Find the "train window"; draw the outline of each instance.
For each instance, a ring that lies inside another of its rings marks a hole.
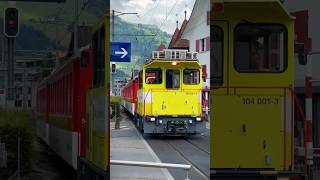
[[[89,53],[85,51],[83,53],[82,51],[80,62],[81,67],[84,68],[88,67],[89,59]]]
[[[217,85],[221,86],[223,82],[223,37],[224,37],[222,28],[221,28],[217,26],[212,26],[211,29],[211,36],[210,34],[211,40],[211,49],[210,58],[212,63],[210,66],[210,83],[212,87],[216,85]]]
[[[171,89],[176,89],[180,88],[180,71],[178,70],[169,69],[171,70],[166,70],[166,88]]]
[[[150,68],[148,69],[146,69],[145,74],[145,80],[146,84],[161,84],[162,82],[162,70],[158,68],[156,69],[152,68],[152,69]]]
[[[235,32],[235,68],[240,72],[282,72],[286,69],[287,63],[287,32],[284,26],[280,25],[270,24],[269,25],[263,24],[241,24],[236,27]]]
[[[104,77],[105,65],[105,31],[104,26],[100,29],[94,35],[92,44],[94,52],[93,74],[93,86],[95,87],[99,87],[104,85],[104,81],[105,75]]]
[[[192,85],[197,84],[201,83],[200,82],[200,71],[197,69],[185,69],[183,72],[183,83],[186,84]]]

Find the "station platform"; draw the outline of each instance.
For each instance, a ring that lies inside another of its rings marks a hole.
[[[148,162],[161,162],[157,156],[152,149],[144,139],[140,132],[137,130],[131,121],[126,115],[122,115],[120,123],[120,129],[115,130],[115,122],[111,120],[111,130],[110,159],[113,160],[137,161]],[[167,169],[144,167],[139,167],[116,165],[111,164],[110,171],[110,176],[112,180],[133,180],[137,179],[168,180],[172,180],[174,179],[171,175]]]

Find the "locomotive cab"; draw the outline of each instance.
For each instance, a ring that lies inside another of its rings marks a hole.
[[[223,0],[221,1],[212,1],[211,28],[211,95],[211,150],[211,174],[214,179],[224,178],[265,179],[288,178],[287,173],[293,173],[293,104],[291,87],[293,86],[293,52],[294,38],[293,25],[294,20],[284,9],[278,0],[255,1],[251,0]]]
[[[196,58],[196,53],[191,53],[184,50],[166,50],[162,51],[154,51],[152,54],[152,59],[143,65],[142,69],[139,74],[138,80],[139,84],[138,89],[138,105],[137,112],[135,115],[138,127],[146,133],[155,134],[193,134],[202,133],[205,128],[205,123],[201,117],[201,93],[202,83],[201,79],[202,75],[201,67]]]

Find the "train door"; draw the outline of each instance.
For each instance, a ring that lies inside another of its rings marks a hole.
[[[215,172],[240,173],[248,172],[253,173],[261,173],[273,171],[291,171],[292,157],[291,131],[292,127],[290,86],[293,82],[292,78],[293,72],[292,62],[293,38],[293,20],[282,8],[280,2],[271,0],[265,2],[251,1],[227,2],[214,4],[213,9],[218,10],[211,17],[211,39],[212,43],[211,60],[211,78],[212,96],[210,129],[211,135],[211,167]]]
[[[250,161],[250,154],[257,154],[257,147],[259,142],[252,143],[251,134],[247,133],[249,126],[251,133],[253,133],[251,128],[258,129],[252,122],[248,122],[250,118],[242,118],[255,111],[253,109],[244,107],[241,104],[241,95],[237,94],[235,88],[230,85],[230,81],[233,81],[233,75],[230,80],[230,75],[234,68],[232,57],[232,42],[229,41],[233,39],[233,30],[229,30],[230,25],[228,21],[213,21],[211,28],[213,41],[212,66],[212,83],[213,91],[212,102],[217,106],[213,106],[212,110],[213,116],[211,123],[211,139],[212,137],[211,148],[212,152],[211,158],[212,168],[261,168],[263,167],[258,167]]]
[[[92,78],[92,88],[87,91],[86,96],[86,147],[86,151],[85,158],[79,158],[79,179],[94,179],[101,180],[109,179],[110,173],[109,159],[110,145],[110,133],[109,129],[110,117],[109,107],[110,101],[110,96],[109,92],[110,88],[110,80],[109,75],[110,71],[109,67],[110,61],[110,53],[109,48],[110,44],[109,31],[109,16],[106,15],[103,23],[101,23],[95,32],[93,37],[91,46],[93,51]]]
[[[216,49],[213,56],[213,62],[217,67],[213,66],[213,87],[215,90],[213,91],[212,102],[217,105],[213,107],[213,118],[211,123],[212,151],[212,164],[214,168],[239,168],[272,169],[282,169],[284,146],[284,135],[282,130],[283,126],[283,89],[272,89],[272,85],[268,85],[266,81],[267,90],[257,78],[261,75],[257,72],[243,73],[235,68],[240,67],[246,69],[245,62],[241,63],[244,58],[234,64],[233,59],[228,52],[228,50],[233,49],[238,57],[249,55],[251,53],[245,53],[247,47],[251,49],[251,45],[247,45],[245,40],[249,36],[241,37],[241,42],[231,43],[236,46],[232,48],[228,42],[228,39],[233,38],[236,42],[238,37],[234,37],[228,31],[226,22],[219,22],[211,28],[218,34],[213,36],[218,41],[213,44]],[[220,49],[224,46],[226,50]],[[248,33],[248,29],[243,31]],[[271,73],[267,75],[273,76]],[[254,158],[251,154],[255,154]],[[258,28],[263,30],[263,27]],[[235,152],[234,148],[238,149]]]
[[[210,57],[212,65],[210,67],[211,78],[211,82],[210,82],[212,87],[220,87],[227,86],[228,84],[228,74],[223,73],[227,71],[228,57],[228,22],[226,21],[213,21],[213,23],[210,28],[211,30],[211,40],[212,50],[215,52],[210,54]]]
[[[228,78],[229,50],[229,45],[228,21],[212,21],[210,29],[211,29],[211,62],[210,71],[211,75],[210,83],[210,87],[214,89],[212,92],[211,101],[212,104],[218,106],[213,106],[211,112],[211,113],[215,115],[211,115],[210,127],[211,145],[211,154],[210,158],[211,168],[219,167],[219,163],[225,161],[225,157],[224,155],[228,150],[225,149],[231,150],[230,147],[235,139],[226,139],[220,137],[226,135],[230,126],[233,124],[229,123],[225,123],[219,119],[223,117],[227,112],[229,110],[219,104],[224,102],[228,89]]]

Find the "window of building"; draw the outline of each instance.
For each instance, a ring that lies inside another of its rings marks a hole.
[[[145,80],[146,84],[161,84],[162,82],[162,70],[158,68],[157,69],[151,68],[147,69],[146,68],[145,76]]]
[[[5,76],[0,76],[0,89],[6,88],[5,87]]]
[[[252,24],[242,24],[237,26],[235,30],[235,68],[240,72],[281,72],[285,70],[287,65],[287,32],[284,26],[280,25],[253,24]]]
[[[218,86],[222,85],[223,79],[223,42],[224,36],[222,28],[221,28],[217,26],[212,26],[211,29],[211,37],[210,35],[211,40],[210,40],[212,45],[211,47],[210,60],[211,58],[210,73],[210,83],[212,87],[215,86],[220,85]]]
[[[179,70],[171,69],[170,70],[166,70],[166,88],[171,89],[176,89],[180,88],[180,72]]]
[[[210,50],[209,47],[210,49],[210,38],[208,35],[208,37],[196,40],[196,52],[201,52],[199,53],[203,52],[206,52]]]
[[[192,85],[199,84],[200,82],[200,73],[198,69],[185,69],[183,72],[183,83],[186,84]]]
[[[205,50],[205,39],[201,39],[200,42],[200,52],[204,52]]]
[[[21,73],[17,73],[16,75],[15,73],[15,81],[22,81],[22,74]]]

